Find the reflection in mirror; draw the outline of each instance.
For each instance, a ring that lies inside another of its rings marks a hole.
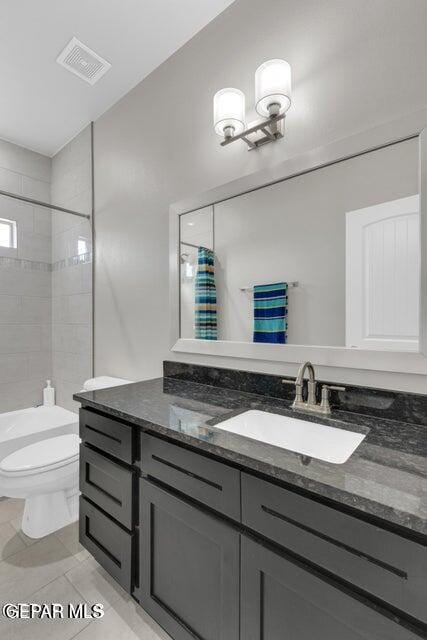
[[[194,212],[184,214],[180,219],[180,287],[181,309],[181,336],[187,338],[216,339],[217,333],[216,308],[215,265],[213,250],[214,246],[213,213],[213,207],[211,206]]]
[[[219,340],[251,342],[255,341],[395,351],[419,351],[420,233],[418,182],[418,137],[354,157],[236,197],[181,217],[181,338],[196,338],[195,307],[195,286],[196,254],[201,244],[215,251],[215,281],[218,299],[217,319]]]

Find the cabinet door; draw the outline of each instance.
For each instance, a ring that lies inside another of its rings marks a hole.
[[[228,524],[143,479],[140,483],[140,561],[141,605],[176,640],[239,640],[239,533]]]
[[[241,640],[419,640],[420,636],[404,627],[312,573],[307,569],[262,546],[250,539],[242,535],[241,630]]]

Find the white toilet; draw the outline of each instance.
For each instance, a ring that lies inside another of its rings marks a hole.
[[[0,496],[20,498],[25,499],[25,504],[21,528],[26,535],[32,538],[41,538],[77,520],[79,507],[79,436],[75,434],[66,434],[36,442],[13,452],[0,461]],[[106,376],[101,376],[87,380],[84,384],[83,392],[128,384],[130,380]]]
[[[80,440],[77,434],[67,434],[35,442],[12,453],[0,461],[0,495],[26,499],[21,528],[23,532],[31,538],[40,538],[78,520],[79,444]]]

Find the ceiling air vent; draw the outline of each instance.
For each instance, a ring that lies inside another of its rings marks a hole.
[[[92,50],[77,39],[74,36],[58,57],[56,61],[68,70],[93,86],[111,67],[111,64],[102,58]]]

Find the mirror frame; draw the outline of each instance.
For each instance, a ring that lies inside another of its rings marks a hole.
[[[288,159],[277,165],[243,177],[170,206],[170,345],[173,352],[287,363],[299,363],[309,360],[315,365],[414,374],[427,374],[427,128],[427,108],[416,113]],[[180,216],[265,187],[354,157],[362,155],[411,138],[419,138],[419,169],[420,221],[421,253],[420,282],[420,349],[417,353],[358,350],[341,347],[298,345],[287,344],[281,345],[232,341],[207,341],[196,339],[184,339],[180,337],[180,295],[179,228]]]

